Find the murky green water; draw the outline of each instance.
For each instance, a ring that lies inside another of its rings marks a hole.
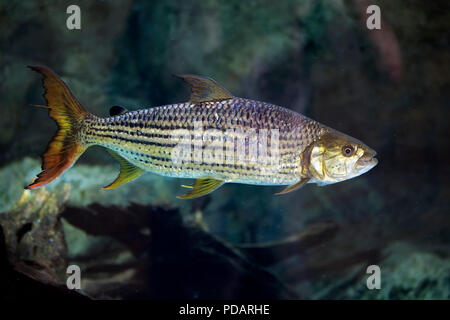
[[[364,2],[300,0],[268,1],[118,1],[79,1],[81,30],[66,28],[68,2],[0,1],[0,88],[2,115],[0,119],[0,222],[8,265],[40,282],[66,288],[67,266],[78,265],[81,271],[81,294],[96,298],[143,299],[170,298],[377,299],[446,299],[450,298],[449,217],[449,74],[449,17],[440,0],[432,3],[377,1],[381,11],[381,30],[367,30]],[[57,128],[44,110],[29,105],[45,103],[39,77],[25,66],[44,64],[60,75],[87,110],[99,116],[107,116],[111,105],[121,105],[133,110],[186,101],[189,89],[172,74],[192,73],[212,77],[235,95],[284,106],[364,141],[378,152],[379,165],[360,177],[325,187],[310,185],[290,194],[275,196],[282,188],[227,184],[206,197],[193,200],[177,200],[188,180],[162,177],[149,173],[115,190],[101,189],[116,178],[119,167],[102,147],[90,148],[71,169],[44,189],[23,191],[40,170],[40,157]],[[5,276],[3,295],[16,283]],[[381,289],[368,289],[374,283],[380,275]],[[366,273],[370,265],[378,266],[379,273]]]

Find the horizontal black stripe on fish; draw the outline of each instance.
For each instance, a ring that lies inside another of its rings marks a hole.
[[[108,128],[104,128],[92,127],[90,129],[96,132],[107,132],[111,134],[118,133],[134,136],[141,137],[163,139],[172,139],[175,137],[183,137],[183,134],[179,133],[180,134],[171,133],[173,134],[162,134],[155,132],[150,133],[143,131],[132,131],[118,128],[113,130]],[[225,130],[221,130],[208,127],[204,130],[214,130],[222,132],[222,135],[225,136],[227,141],[243,138],[241,136],[232,136]],[[291,150],[290,149],[294,149],[295,147],[294,143],[288,144],[282,143],[280,149],[283,150],[288,149],[286,152],[279,154],[286,157]],[[190,135],[191,141],[196,141],[203,138],[203,136],[196,133]],[[271,138],[270,136],[266,136],[266,141],[268,152],[270,150]],[[244,134],[244,136],[242,136],[246,139],[255,134],[258,138],[259,136],[258,132],[254,133],[250,135],[246,135],[245,132],[240,132]],[[168,143],[167,144],[168,147],[172,147],[174,146]],[[162,131],[166,129],[156,129]],[[215,137],[212,133],[210,137]],[[181,129],[172,129],[175,131]],[[182,129],[180,130],[189,130],[189,129]],[[194,130],[191,130],[190,131],[198,132]],[[245,143],[248,144],[248,142]]]
[[[256,165],[251,167],[240,164],[219,163],[201,162],[203,163],[184,162],[179,165],[173,165],[172,158],[166,158],[137,152],[120,148],[119,148],[113,150],[123,154],[130,154],[133,159],[144,163],[165,168],[170,171],[170,169],[177,169],[182,168],[183,170],[200,171],[205,171],[205,167],[211,167],[216,172],[224,174],[235,174],[240,176],[260,178],[259,179],[267,178],[273,175],[289,175],[293,173],[290,168],[276,172],[268,170],[263,174],[260,173],[261,167]],[[150,160],[144,160],[143,158],[146,158]],[[160,162],[158,164],[154,161]]]
[[[90,133],[95,136],[103,138],[116,139],[137,144],[141,144],[159,147],[172,148],[179,146],[183,147],[183,144],[179,142],[171,143],[164,143],[140,139],[138,138],[136,139],[124,137],[117,135],[106,134]],[[208,149],[213,150],[222,149],[223,152],[229,152],[226,144],[222,144],[216,145],[214,141],[207,144],[201,139],[194,139],[198,136],[194,134],[190,136],[192,143],[191,144],[195,149],[201,146],[202,150]],[[141,134],[142,137],[152,138],[169,139],[169,135],[154,135],[150,136],[149,134]],[[115,133],[120,133],[134,136],[126,131],[120,130],[116,130]],[[94,131],[107,132],[114,133],[110,131],[98,130],[94,129]],[[270,153],[268,152],[263,156],[270,158]],[[196,144],[194,143],[200,141],[201,145]],[[173,139],[174,135],[170,135],[170,139]],[[285,153],[278,156],[286,155],[289,153]],[[262,154],[257,153],[258,156],[262,156]],[[246,148],[248,148],[248,143],[246,143]],[[266,150],[269,151],[269,148]]]
[[[220,130],[233,129],[241,129],[246,130],[250,129],[263,130],[279,130],[283,133],[283,129],[268,123],[257,123],[250,121],[243,121],[243,119],[236,118],[228,119],[219,118],[219,120],[215,118],[215,114],[212,113],[201,118],[195,117],[184,117],[176,120],[174,119],[165,119],[161,118],[151,119],[109,119],[106,121],[97,121],[92,123],[97,126],[112,128],[123,127],[147,129],[174,130],[176,129],[197,130],[195,123],[200,123],[204,129],[216,129]]]
[[[195,127],[164,127],[160,126],[146,127],[141,128],[145,131],[136,130],[138,131],[120,129],[122,128],[115,128],[114,126],[103,128],[93,126],[88,129],[98,132],[115,132],[152,138],[153,137],[168,138],[173,136],[173,134],[169,135],[169,134],[162,135],[155,132],[149,133],[148,130],[169,131],[183,130],[197,132],[199,128]],[[242,131],[231,128],[223,129],[219,129],[215,127],[207,126],[203,127],[202,125],[202,130],[207,131],[209,130],[214,131],[220,131],[224,135],[228,135],[227,130],[235,130],[234,133],[241,133],[247,135],[246,131],[252,131],[250,135],[256,134],[257,136],[261,133],[257,130],[268,130],[264,129],[251,128],[241,129]],[[270,134],[266,135],[268,141],[271,137]],[[199,136],[198,133],[190,136]],[[119,127],[128,127],[123,125],[119,125]]]
[[[235,167],[236,169],[247,170],[255,170],[254,167],[245,166],[239,162],[246,162],[251,164],[255,166],[263,164],[269,165],[271,164],[268,160],[265,164],[262,160],[251,161],[239,157],[231,156],[232,157],[227,156],[227,150],[225,149],[222,157],[215,155],[214,159],[223,160],[219,163],[215,163],[207,160],[202,161],[202,163],[198,163],[196,164],[215,165],[221,165],[229,167]],[[146,157],[161,161],[172,161],[173,159],[172,155],[168,155],[167,157],[156,156],[148,153],[144,153],[136,151],[119,148],[123,153],[127,153],[134,154],[142,158]],[[105,135],[97,135],[100,137],[104,137],[113,139],[117,139],[138,144],[138,143],[126,138],[120,137],[112,137]],[[196,158],[195,149],[189,155],[189,159],[193,159],[194,163]],[[178,144],[181,148],[186,147],[191,145]],[[229,161],[237,161],[238,163],[229,164]],[[218,150],[212,148],[211,151]],[[153,144],[149,142],[145,143]],[[204,156],[204,153],[201,154]],[[205,151],[205,149],[202,150]]]
[[[151,141],[140,139],[134,139],[123,137],[118,135],[102,134],[95,133],[91,133],[91,135],[97,137],[123,141],[132,143],[159,147],[171,148],[175,147],[178,143],[171,143],[173,144],[167,143],[162,143]]]

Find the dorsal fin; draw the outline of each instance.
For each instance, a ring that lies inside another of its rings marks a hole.
[[[128,112],[130,111],[125,108],[120,106],[112,106],[110,109],[109,114],[110,112],[110,116],[122,115],[123,114]]]
[[[223,100],[233,98],[233,95],[220,85],[214,80],[210,78],[196,75],[184,74],[186,75],[174,75],[182,79],[190,85],[191,89],[189,103],[199,103],[203,102],[212,101]]]

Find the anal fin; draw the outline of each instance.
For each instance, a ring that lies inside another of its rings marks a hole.
[[[112,189],[124,184],[138,177],[146,171],[132,164],[125,159],[114,151],[108,149],[107,151],[111,154],[111,156],[119,162],[120,166],[120,172],[117,178],[109,185],[104,187],[104,189]]]
[[[300,188],[307,183],[310,179],[309,177],[305,177],[307,178],[302,178],[301,180],[294,184],[286,187],[286,188],[281,191],[275,194],[278,195],[289,193]]]
[[[195,181],[194,185],[190,186],[183,186],[186,187],[190,187],[191,189],[185,194],[181,196],[176,197],[182,199],[191,199],[203,196],[210,193],[221,186],[221,185],[225,183],[224,181],[218,180],[211,178],[200,178]]]

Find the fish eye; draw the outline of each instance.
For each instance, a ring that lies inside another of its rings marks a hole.
[[[354,147],[351,145],[346,145],[342,147],[342,154],[347,157],[349,157],[353,155],[355,151]]]

